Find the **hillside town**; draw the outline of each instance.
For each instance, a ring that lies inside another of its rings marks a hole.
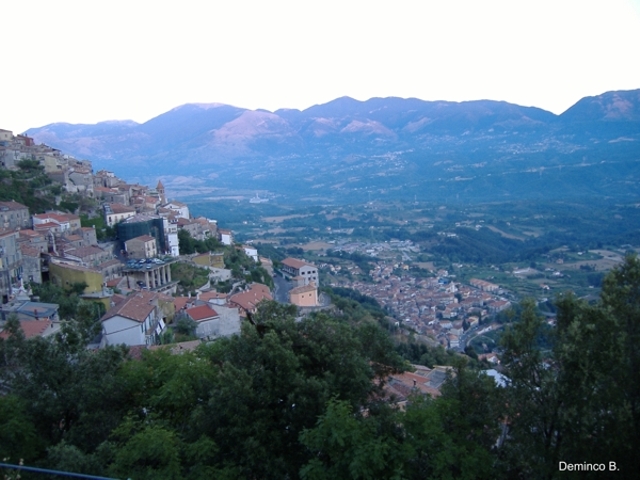
[[[13,200],[0,202],[0,291],[2,295],[1,326],[11,314],[17,315],[26,337],[53,334],[61,328],[57,305],[38,302],[29,292],[30,285],[48,282],[67,288],[78,284],[83,286],[81,299],[101,304],[105,314],[101,317],[102,333],[93,343],[96,348],[108,345],[149,346],[159,344],[168,324],[182,317],[196,323],[195,335],[204,340],[239,333],[241,317],[254,313],[261,300],[273,300],[271,289],[262,283],[235,281],[228,293],[218,292],[214,287],[217,282],[233,281],[231,269],[226,268],[222,252],[181,255],[178,232],[184,231],[194,240],[216,239],[221,246],[238,249],[254,264],[272,264],[268,259],[260,259],[255,247],[235,244],[231,230],[218,227],[217,221],[201,217],[193,218],[186,203],[168,199],[161,180],[155,187],[128,183],[105,169],[94,173],[91,162],[73,158],[45,145],[35,145],[33,139],[0,129],[0,166],[6,170],[17,170],[21,160],[36,160],[48,177],[65,191],[94,199],[106,226],[114,230],[117,241],[99,241],[95,227],[82,226],[80,215],[60,211],[30,212],[28,207]],[[289,279],[284,295],[287,302],[308,310],[319,307],[317,268],[301,260],[289,259],[283,263],[283,276]],[[209,278],[205,285],[187,296],[178,295],[178,281],[172,277],[172,266],[179,262],[207,269]]]
[[[163,183],[159,180],[154,187],[130,183],[105,169],[94,173],[91,161],[76,159],[45,145],[38,145],[29,137],[0,129],[0,167],[15,171],[23,159],[36,160],[49,178],[67,192],[93,199],[106,226],[113,229],[116,239],[98,240],[95,226],[82,226],[80,215],[60,211],[30,212],[28,207],[12,200],[0,202],[0,290],[2,294],[2,321],[12,314],[17,315],[26,336],[53,334],[61,328],[57,305],[38,302],[30,293],[29,286],[49,282],[65,288],[79,284],[83,286],[81,299],[101,304],[104,312],[101,318],[102,332],[92,343],[95,348],[118,344],[148,347],[161,343],[168,326],[180,319],[187,319],[196,325],[194,335],[200,339],[212,339],[240,332],[241,319],[256,312],[257,305],[264,299],[297,305],[301,314],[328,307],[331,301],[318,291],[321,271],[334,273],[342,267],[329,263],[316,265],[300,259],[287,258],[278,264],[281,278],[272,289],[262,283],[235,281],[221,251],[187,254],[180,251],[179,232],[186,232],[193,240],[215,239],[222,246],[239,250],[256,264],[267,266],[271,277],[275,276],[271,259],[260,257],[254,246],[236,244],[231,230],[219,227],[215,220],[192,216],[187,204],[167,197]],[[376,261],[368,276],[370,281],[351,281],[347,286],[373,298],[397,319],[396,326],[433,339],[447,349],[464,350],[464,332],[478,328],[482,320],[509,307],[498,285],[474,278],[469,285],[458,284],[443,270],[428,278],[414,278],[403,263]],[[180,294],[177,280],[171,276],[176,263],[184,263],[208,270],[208,282],[185,296]],[[414,250],[411,241],[392,246],[405,257]],[[215,288],[221,282],[232,283],[227,293]],[[347,243],[336,250],[351,251]]]
[[[446,271],[439,271],[437,276],[424,279],[415,278],[407,274],[397,275],[393,273],[393,267],[377,265],[371,273],[373,283],[357,281],[349,285],[364,295],[372,297],[395,314],[403,324],[419,334],[434,338],[445,348],[460,349],[461,345],[460,339],[465,331],[479,326],[481,319],[485,319],[505,310],[511,306],[511,302],[498,295],[499,286],[479,279],[471,279],[469,286],[451,280]]]

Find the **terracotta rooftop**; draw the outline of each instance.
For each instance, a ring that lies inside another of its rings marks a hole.
[[[296,287],[290,290],[289,294],[297,294],[315,291],[317,287],[316,286],[312,281],[310,284],[302,286]]]
[[[135,212],[135,209],[132,207],[117,203],[110,203],[109,206],[114,214],[129,213]]]
[[[48,320],[24,320],[20,322],[20,326],[24,334],[26,339],[32,338],[37,336],[41,336],[46,330],[52,326],[52,322]],[[0,334],[0,338],[7,339],[10,335],[8,331],[4,331]]]
[[[72,214],[56,213],[50,212],[52,213],[39,214],[33,215],[33,217],[41,220],[45,220],[49,219],[55,222],[64,223],[69,222],[73,220],[77,220],[80,218],[77,216]]]
[[[236,294],[230,297],[230,301],[238,305],[248,312],[255,309],[258,303],[263,300],[273,300],[268,287],[264,284],[255,284],[251,285],[251,289],[248,291]]]
[[[13,201],[4,201],[0,202],[0,208],[4,207],[5,208],[9,210],[18,210],[27,209],[28,207],[12,200]]]
[[[180,207],[184,207],[188,206],[184,203],[177,201],[173,200],[175,201],[168,202],[165,206],[169,208],[172,206],[182,208]]]
[[[59,223],[49,222],[48,222],[40,224],[34,225],[34,229],[39,230],[43,230],[60,227]]]
[[[155,241],[155,238],[149,235],[143,235],[136,237],[129,240],[126,242],[134,241],[134,240],[138,241],[147,242],[151,241]]]
[[[203,301],[209,301],[215,299],[225,299],[229,296],[226,294],[215,291],[207,291],[209,292],[204,292],[200,294],[199,299]]]
[[[31,229],[22,229],[19,231],[19,235],[31,238],[36,237],[40,238],[44,238],[42,233]]]
[[[417,370],[413,372],[404,372],[400,374],[394,374],[389,378],[386,389],[388,394],[393,394],[401,400],[405,400],[410,393],[417,392],[429,395],[433,397],[437,397],[441,395],[439,388],[444,380],[440,381],[440,376],[441,372],[437,370],[430,370],[428,373]],[[437,379],[432,378],[433,376],[437,377]],[[446,373],[443,377],[446,378]],[[436,375],[433,375],[434,371]]]
[[[295,269],[299,269],[305,266],[314,266],[310,264],[310,263],[293,258],[289,257],[284,259],[281,263]]]
[[[176,311],[181,310],[181,309],[186,307],[189,303],[194,303],[196,299],[194,298],[183,296],[178,296],[173,298],[173,301],[175,308]]]
[[[134,294],[127,297],[121,302],[112,307],[101,319],[101,321],[105,321],[116,316],[120,316],[135,321],[142,323],[148,317],[155,307],[152,303],[159,296],[152,292],[139,291]]]
[[[177,220],[177,224],[180,226],[188,225],[194,223],[196,223],[192,221],[183,217],[179,217]]]
[[[117,277],[113,279],[106,282],[107,287],[113,288],[116,287],[122,281],[124,277]]]
[[[207,304],[186,309],[187,315],[197,322],[206,320],[214,318],[220,316],[217,312]]]
[[[23,244],[19,246],[23,256],[32,257],[40,257],[40,251],[38,248],[31,246],[27,244]]]

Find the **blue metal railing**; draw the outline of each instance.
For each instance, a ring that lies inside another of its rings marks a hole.
[[[0,463],[0,468],[4,468],[17,470],[18,472],[23,471],[27,471],[44,474],[61,476],[85,479],[96,480],[119,480],[109,477],[96,476],[90,475],[77,473],[67,472],[28,466]]]

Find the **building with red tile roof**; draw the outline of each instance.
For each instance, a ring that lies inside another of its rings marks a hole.
[[[318,268],[314,265],[298,259],[287,257],[282,262],[282,271],[291,278],[295,278],[298,286],[307,285],[311,282],[314,282],[318,286]]]
[[[223,324],[225,320],[221,319],[221,315],[208,304],[207,303],[186,309],[185,314],[191,319],[197,323],[196,336],[200,338],[211,337],[217,337],[227,329]]]
[[[212,291],[207,291],[203,292],[198,295],[198,299],[205,302],[222,305],[226,303],[228,298],[228,294],[218,292],[214,290],[210,290]]]
[[[33,338],[37,336],[46,336],[47,333],[52,333],[58,329],[54,329],[54,323],[49,320],[23,320],[19,322],[22,331],[26,339]],[[0,333],[0,338],[5,339],[9,338],[10,333],[5,330]]]
[[[232,295],[229,299],[229,303],[238,307],[239,307],[244,314],[248,313],[255,313],[258,305],[261,301],[268,300],[266,301],[274,300],[269,289],[265,284],[253,283],[248,291],[243,292]]]
[[[161,295],[151,292],[140,291],[127,297],[109,310],[101,319],[103,330],[103,345],[125,344],[130,346],[135,345],[149,345],[157,343],[158,337],[165,328],[164,313],[160,306]]]
[[[185,312],[187,316],[196,322],[201,322],[213,319],[219,317],[218,313],[211,307],[207,304],[203,304],[189,308],[187,308]]]

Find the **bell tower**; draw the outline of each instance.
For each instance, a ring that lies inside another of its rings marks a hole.
[[[156,189],[158,193],[160,199],[161,205],[165,205],[167,203],[165,194],[165,190],[163,185],[161,181],[159,179]]]

